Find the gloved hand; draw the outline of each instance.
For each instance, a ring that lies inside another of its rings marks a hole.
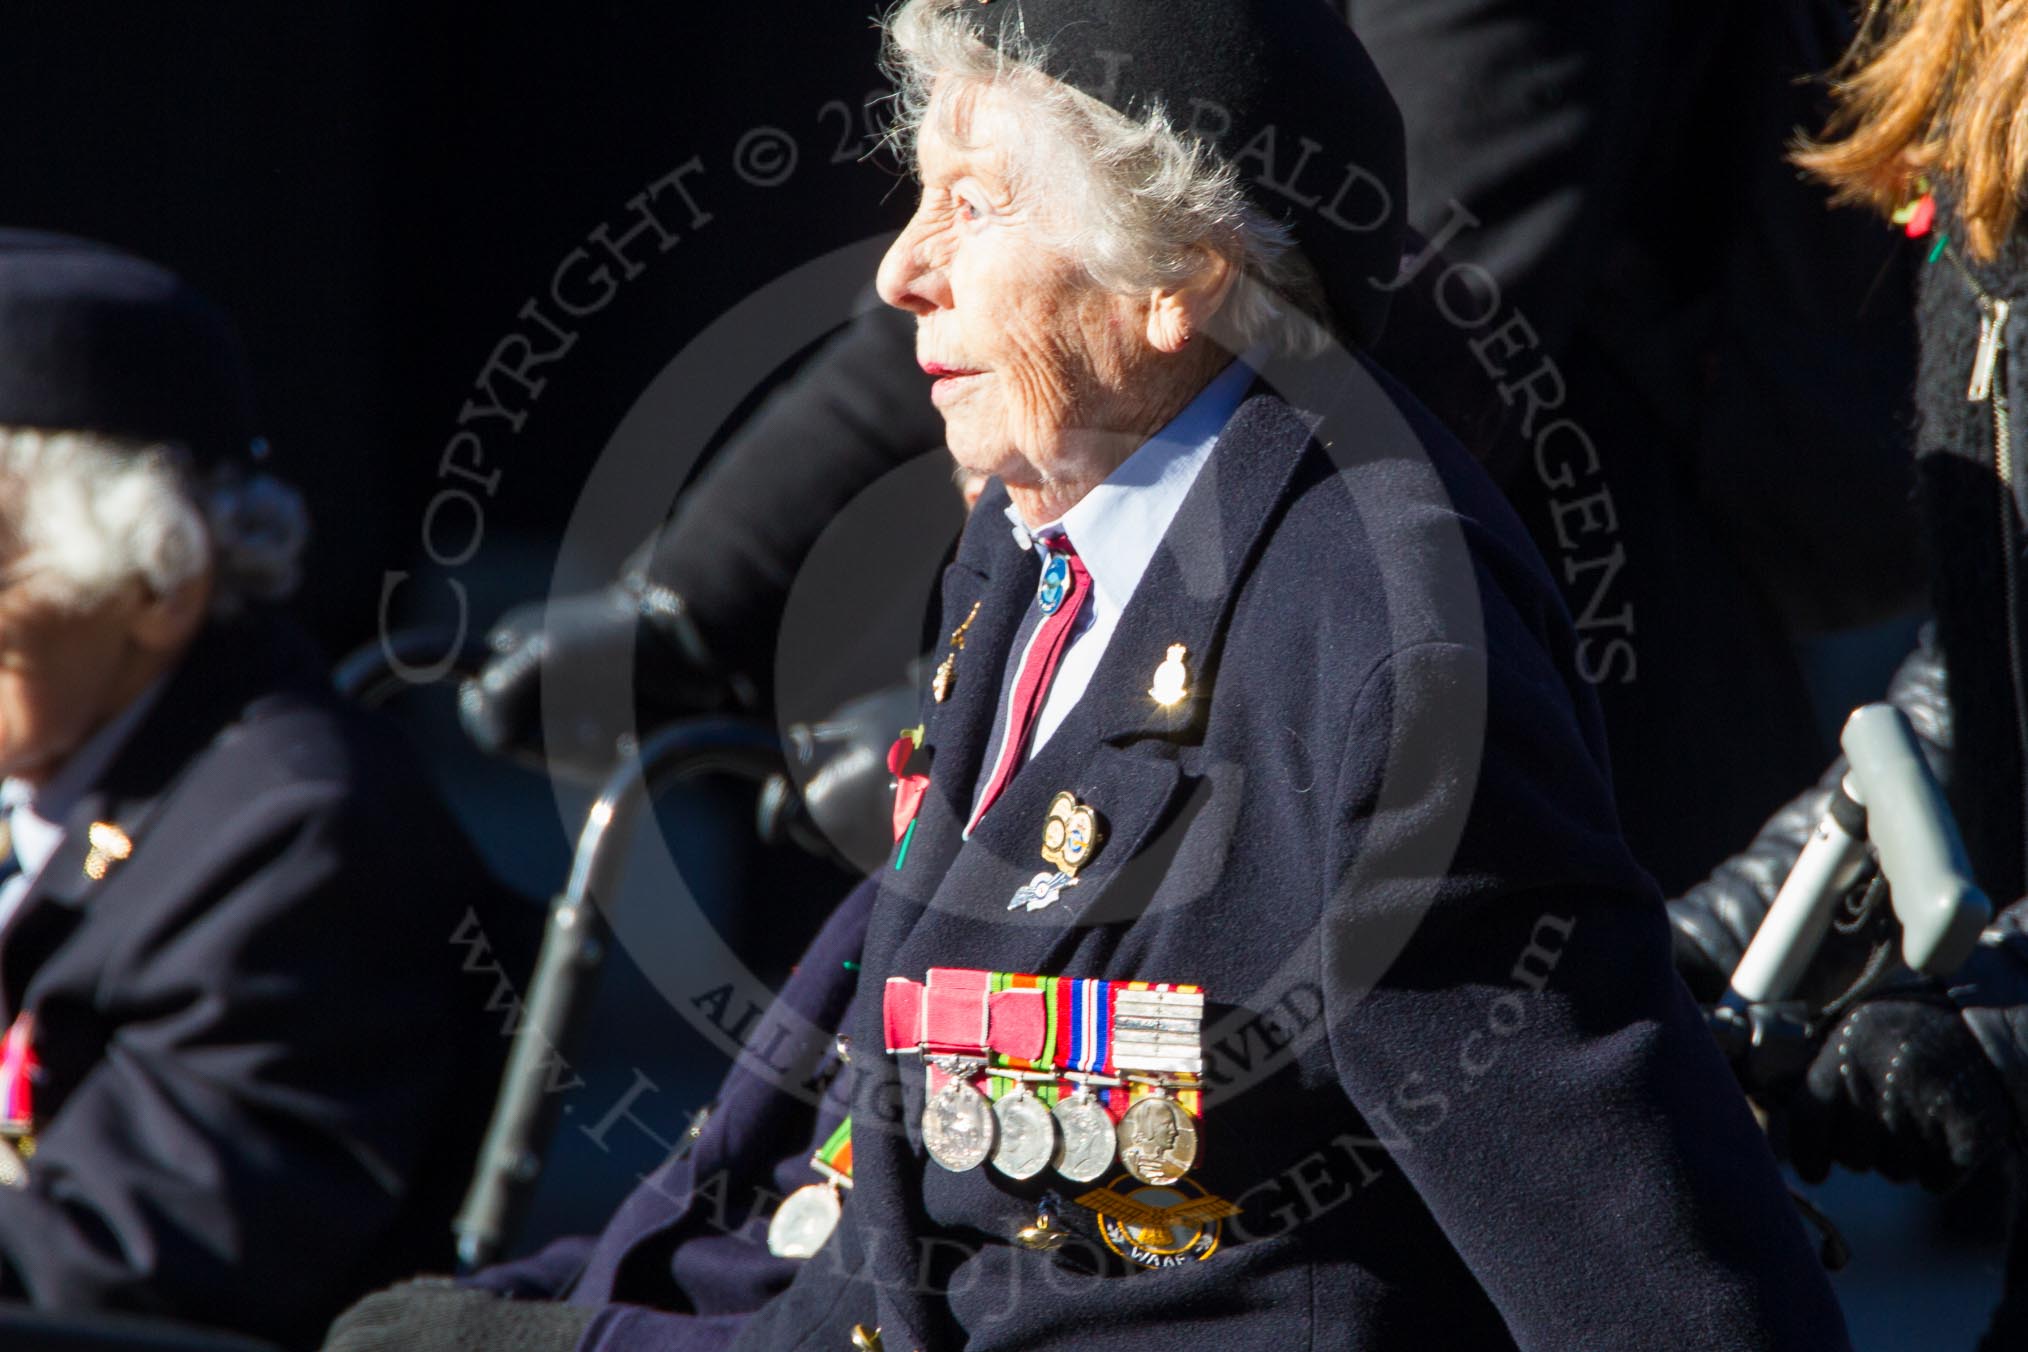
[[[1701,1004],[1713,1004],[1727,988],[1732,974],[1801,851],[1827,809],[1833,785],[1845,770],[1841,759],[1820,782],[1778,809],[1744,851],[1724,861],[1703,881],[1667,904],[1676,969]]]
[[[617,741],[623,733],[648,731],[679,716],[716,711],[733,702],[732,682],[717,672],[678,595],[630,578],[596,592],[551,603],[525,605],[508,612],[488,637],[495,652],[477,677],[464,681],[459,693],[460,719],[468,734],[486,752],[542,759],[548,769],[585,777],[601,777],[614,763]],[[633,702],[622,699],[616,673],[631,661]],[[545,701],[561,703],[545,717]]]
[[[1917,1180],[1932,1191],[1946,1192],[2013,1143],[2017,1127],[2008,1087],[1955,1004],[1940,991],[1877,998],[1859,1003],[1833,1028],[1799,1088],[1782,1108],[1780,1136],[1800,1177],[1821,1182],[1833,1164],[1877,1172],[1894,1181]]]
[[[457,1287],[447,1279],[427,1278],[401,1284],[366,1297],[339,1316],[327,1334],[322,1352],[506,1352],[571,1352],[593,1314],[592,1310],[546,1302],[510,1301],[485,1291]]]
[[[1700,1003],[1716,1001],[1826,808],[1831,790],[1847,770],[1842,757],[1811,787],[1773,814],[1746,850],[1721,863],[1708,878],[1668,904],[1677,969]],[[1898,667],[1887,698],[1908,717],[1939,781],[1949,787],[1953,731],[1941,653],[1933,646],[1933,635],[1925,628],[1921,645]],[[1816,1006],[1840,994],[1866,963],[1870,947],[1864,942],[1845,943],[1835,931],[1797,996]]]

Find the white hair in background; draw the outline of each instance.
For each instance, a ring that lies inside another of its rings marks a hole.
[[[885,20],[887,69],[896,86],[896,117],[888,138],[909,161],[921,129],[932,116],[949,120],[956,100],[973,88],[993,83],[1023,102],[1021,125],[1034,133],[1010,148],[1012,172],[1064,204],[1075,227],[1056,244],[1101,286],[1125,294],[1182,283],[1202,265],[1199,250],[1210,249],[1237,266],[1240,274],[1216,322],[1222,344],[1236,352],[1260,343],[1275,351],[1313,356],[1333,341],[1316,316],[1325,312],[1320,283],[1284,225],[1262,213],[1246,199],[1237,170],[1200,142],[1180,134],[1160,105],[1138,122],[1045,74],[1040,51],[1006,54],[980,41],[961,14],[971,0],[904,0]]]
[[[230,613],[248,600],[278,600],[295,590],[310,519],[297,491],[267,475],[222,473],[202,483],[189,470],[187,456],[172,444],[149,444],[88,433],[0,427],[0,535],[19,547],[17,557],[1,560],[0,578],[22,577],[59,605],[88,608],[136,580],[159,596],[201,576],[208,564],[216,567],[213,612]]]

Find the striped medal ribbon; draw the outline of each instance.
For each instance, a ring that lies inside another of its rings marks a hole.
[[[843,1192],[852,1188],[851,1120],[848,1114],[811,1158],[810,1167],[823,1177],[823,1181],[806,1185],[786,1197],[769,1223],[768,1247],[775,1256],[807,1259],[820,1251],[837,1227],[842,1216]]]

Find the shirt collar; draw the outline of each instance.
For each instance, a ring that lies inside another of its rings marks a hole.
[[[0,810],[7,813],[13,849],[24,876],[33,879],[61,845],[65,832],[64,823],[81,798],[92,790],[155,702],[164,682],[159,679],[76,749],[56,772],[38,786],[13,778],[0,781]]]
[[[1181,412],[1057,520],[1030,531],[1012,504],[1005,510],[1017,542],[1025,551],[1039,538],[1067,532],[1092,580],[1097,598],[1108,612],[1117,614],[1129,600],[1179,508],[1256,375],[1247,356],[1228,364]]]

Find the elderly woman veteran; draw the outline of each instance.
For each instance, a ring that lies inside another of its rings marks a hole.
[[[1093,1348],[1151,1336],[1173,1346],[1420,1348],[1840,1348],[1845,1331],[1759,1133],[1671,966],[1661,901],[1621,844],[1570,624],[1520,527],[1470,460],[1381,372],[1331,345],[1369,343],[1383,318],[1402,165],[1399,123],[1359,44],[1322,3],[1219,0],[907,0],[887,27],[922,202],[880,269],[883,297],[918,316],[918,352],[960,468],[993,476],[943,582],[940,661],[918,731],[897,743],[896,854],[833,918],[770,1016],[778,1029],[847,1036],[848,1068],[794,1062],[764,1027],[691,1153],[655,1174],[596,1241],[571,1241],[475,1282],[503,1297],[563,1296],[582,1328],[506,1333],[514,1305],[474,1291],[393,1294],[343,1327],[334,1348],[453,1346],[417,1334],[456,1321],[503,1330],[495,1345],[616,1348]]]
[[[0,1024],[9,1031],[0,1055],[0,1345],[54,1332],[7,1301],[49,1312],[139,1310],[300,1341],[356,1292],[438,1254],[461,1168],[477,1132],[455,1130],[487,1090],[469,1071],[497,1041],[483,1006],[489,983],[462,976],[450,938],[473,903],[477,865],[400,745],[334,696],[307,638],[272,604],[293,585],[308,525],[300,499],[255,459],[245,369],[224,316],[166,270],[103,246],[48,234],[0,231]]]

